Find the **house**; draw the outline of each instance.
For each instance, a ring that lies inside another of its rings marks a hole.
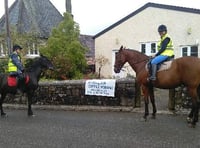
[[[50,36],[52,29],[53,28],[57,26],[63,19],[63,17],[60,13],[49,0],[41,0],[43,1],[37,0],[16,0],[11,6],[9,9],[9,24],[10,28],[15,28],[15,30],[19,33],[29,33],[33,34],[38,38],[43,41],[46,41],[49,36]],[[37,48],[37,43],[29,43],[27,52],[26,57],[31,58],[35,58],[33,57],[39,56],[39,51]],[[6,20],[5,15],[3,15],[0,20],[0,34],[1,34],[5,33],[6,27]],[[0,52],[1,50],[0,56],[3,57],[7,54],[7,51],[5,43],[1,43]]]
[[[52,28],[57,26],[63,19],[63,17],[60,13],[49,0],[16,0],[9,9],[9,20],[10,26],[14,26],[19,33],[27,33],[34,32],[39,37],[44,38],[48,38],[51,33]],[[0,20],[0,32],[6,31],[5,30],[5,14]]]
[[[169,34],[173,40],[174,44],[175,52],[175,58],[186,56],[195,56],[200,57],[200,51],[199,47],[200,37],[200,31],[199,27],[200,21],[200,9],[195,9],[176,6],[159,4],[155,3],[148,3],[143,6],[120,20],[110,26],[97,34],[93,37],[95,41],[95,58],[102,56],[106,58],[109,62],[102,67],[101,75],[105,77],[125,77],[128,75],[136,75],[127,63],[123,71],[118,74],[114,73],[113,69],[114,69],[115,54],[119,49],[122,44],[128,48],[137,50],[146,54],[150,55],[156,52],[157,44],[159,39],[159,35],[157,29],[160,24],[164,24],[167,26]],[[99,65],[96,62],[96,69],[98,70]]]
[[[51,34],[52,28],[56,27],[63,19],[63,17],[53,4],[48,0],[15,0],[15,1],[9,9],[9,19],[10,27],[15,27],[18,33],[34,33],[37,37],[41,39],[45,42]],[[80,40],[81,44],[89,49],[89,50],[86,54],[86,59],[88,59],[88,65],[94,67],[94,41],[92,37],[93,36],[84,35],[80,35]],[[27,52],[27,57],[34,57],[39,55],[39,52],[37,48],[37,45],[38,44],[34,43],[29,46],[29,50]],[[0,34],[4,33],[6,28],[5,26],[6,24],[5,15],[3,15],[0,20]],[[7,53],[5,49],[5,43],[0,43],[0,57],[4,57]],[[70,13],[71,13],[71,0],[66,0],[65,5],[66,3],[66,11]]]

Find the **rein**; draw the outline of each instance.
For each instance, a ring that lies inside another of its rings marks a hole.
[[[145,62],[147,62],[152,58],[148,58],[146,59],[140,60],[133,63],[131,64],[135,65]],[[138,70],[139,73],[143,68],[142,65]]]

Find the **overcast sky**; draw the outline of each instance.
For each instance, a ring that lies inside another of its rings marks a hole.
[[[74,15],[74,19],[80,26],[81,34],[94,35],[98,33],[109,26],[136,10],[144,5],[149,2],[179,6],[183,6],[184,7],[200,9],[200,4],[199,0],[71,0],[72,2],[72,14]],[[62,15],[65,10],[65,0],[50,0],[54,5],[61,13]],[[2,16],[5,10],[4,9],[4,0],[0,0],[0,16]],[[10,6],[15,0],[8,0]]]

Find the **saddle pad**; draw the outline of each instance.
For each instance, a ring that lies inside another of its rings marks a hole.
[[[169,69],[171,67],[172,61],[167,61],[163,63],[159,66],[159,68],[157,72]],[[148,71],[148,65],[146,63],[145,69]]]
[[[8,76],[7,78],[8,86],[12,87],[17,86],[17,78],[12,76]],[[25,81],[25,85],[26,84],[29,82],[30,78],[28,75],[27,75],[25,79],[26,79]]]
[[[13,86],[17,86],[17,81],[16,77],[10,76],[8,76],[7,79],[8,86],[13,87]]]
[[[30,79],[29,75],[26,75],[25,85],[26,84],[28,83]]]
[[[162,63],[158,71],[158,72],[161,71],[169,69],[171,67],[172,61],[167,61],[163,63]]]

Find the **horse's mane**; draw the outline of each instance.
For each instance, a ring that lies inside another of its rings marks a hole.
[[[147,55],[137,50],[128,48],[127,50],[134,52],[137,54],[141,54],[139,55],[144,54],[142,55],[149,57]]]
[[[25,68],[27,72],[31,72],[32,71],[37,67],[41,65],[40,58],[41,57],[37,57],[33,59],[29,59],[26,61]]]
[[[140,59],[142,55],[143,57],[143,58],[147,59],[145,58],[150,59],[148,58],[150,57],[145,54],[137,50],[128,48],[126,49],[124,49],[133,53],[134,53],[136,59],[137,57],[138,61],[139,59],[142,60]]]

